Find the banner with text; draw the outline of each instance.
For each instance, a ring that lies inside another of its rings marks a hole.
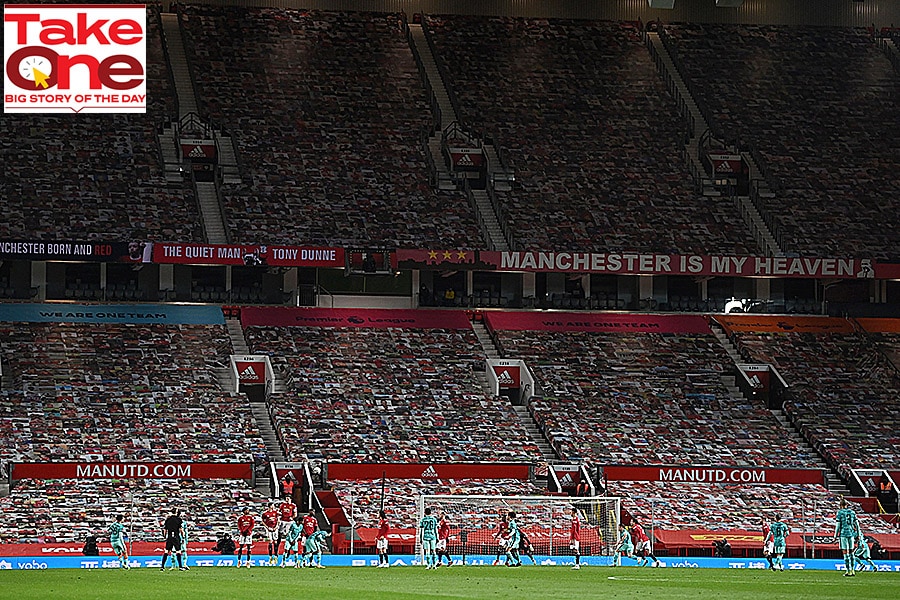
[[[32,479],[252,479],[252,465],[247,463],[72,463],[12,463],[11,480]]]
[[[828,317],[804,317],[753,315],[738,315],[730,314],[726,316],[717,316],[713,317],[728,333],[775,333],[779,332],[794,333],[853,333],[853,327],[847,319]]]
[[[244,307],[241,311],[242,327],[257,326],[291,326],[347,328],[394,328],[417,329],[471,329],[471,324],[465,312],[450,310],[363,309],[297,308],[293,307]]]
[[[112,262],[150,262],[152,243],[135,241],[127,242],[68,241],[64,240],[41,241],[33,240],[24,241],[0,240],[0,260],[61,261]]]
[[[82,323],[121,323],[196,324],[200,325],[215,324],[225,325],[224,316],[220,307],[214,306],[191,306],[167,304],[92,304],[0,304],[0,322],[36,322],[59,323],[67,322]]]
[[[551,331],[566,332],[573,331],[596,332],[646,332],[650,333],[705,334],[712,333],[705,317],[698,315],[661,315],[546,312],[497,312],[491,311],[484,314],[487,326],[493,330],[520,331]]]
[[[840,278],[846,279],[869,278],[889,279],[900,278],[900,264],[876,263],[869,259],[845,258],[812,258],[665,254],[643,253],[613,253],[549,251],[509,252],[436,249],[425,250],[399,249],[396,253],[399,269],[443,269],[526,272],[558,272],[615,274],[759,277]]]
[[[857,320],[862,327],[868,332],[873,333],[900,333],[900,319],[886,318],[859,318]]]
[[[613,465],[603,467],[604,478],[608,481],[655,481],[679,483],[704,484],[817,484],[824,485],[824,472],[816,469],[773,469],[767,468],[723,466],[632,466]]]
[[[307,267],[345,267],[345,252],[343,248],[302,247],[273,245],[235,245],[188,243],[165,243],[159,242],[154,245],[152,254],[154,263],[174,264],[268,266]]]
[[[387,479],[510,479],[526,480],[529,476],[530,465],[517,463],[328,463],[327,470],[329,480],[368,480],[381,479],[383,475]]]

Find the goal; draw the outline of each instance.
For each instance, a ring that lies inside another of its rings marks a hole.
[[[437,519],[444,513],[451,532],[447,547],[450,554],[469,556],[476,555],[496,555],[500,546],[495,536],[501,517],[512,511],[516,513],[516,521],[520,530],[524,531],[535,550],[535,555],[558,556],[570,555],[569,538],[572,507],[578,508],[581,529],[580,554],[585,555],[611,555],[617,540],[617,530],[620,519],[621,498],[611,497],[510,496],[467,495],[421,495],[418,501],[418,523],[424,516],[425,508],[430,508]],[[421,553],[421,542],[417,539],[416,554]]]

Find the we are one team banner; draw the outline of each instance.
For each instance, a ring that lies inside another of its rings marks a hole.
[[[25,479],[170,479],[253,479],[253,466],[248,463],[164,463],[160,462],[132,463],[97,463],[62,462],[58,463],[13,463],[10,476],[13,481]]]

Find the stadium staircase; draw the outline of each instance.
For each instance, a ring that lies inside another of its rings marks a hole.
[[[435,169],[436,188],[445,190],[458,189],[458,183],[448,164],[449,159],[443,151],[445,131],[451,127],[460,128],[457,113],[422,25],[416,23],[409,25],[410,42],[415,56],[433,93],[439,112],[438,126],[428,139],[427,148]],[[493,251],[507,251],[511,249],[509,242],[503,231],[496,206],[487,190],[481,189],[470,189],[466,187],[467,196],[475,212],[484,237]],[[509,179],[508,170],[502,168],[498,153],[492,144],[483,144],[482,148],[485,154],[488,167],[488,179],[494,181],[492,169],[498,170],[497,178],[507,184]]]
[[[269,412],[267,402],[250,402],[249,405],[258,429],[265,444],[269,462],[285,462],[284,454]],[[231,341],[233,353],[237,355],[251,354],[239,319],[226,319],[226,327]],[[216,371],[216,377],[223,389],[234,390],[234,382],[230,364]],[[270,498],[275,488],[270,477],[262,477],[258,475],[256,479],[256,490]]]
[[[553,450],[547,439],[543,434],[526,406],[518,405],[512,405],[523,427],[528,433],[532,441],[541,451],[543,460],[553,461],[559,458]],[[490,359],[500,359],[501,355],[485,325],[482,321],[473,321],[472,326],[486,357]],[[485,394],[493,395],[493,391],[489,385],[485,372],[478,372]]]
[[[892,64],[896,73],[900,75],[900,50],[892,38],[888,37],[880,37],[877,41],[878,44]]]
[[[164,46],[176,94],[179,123],[191,118],[199,119],[197,96],[183,42],[182,34],[177,15],[172,13],[161,13]],[[229,241],[225,225],[219,192],[215,182],[194,181],[195,191],[207,243],[225,244]],[[184,177],[182,160],[178,152],[180,128],[177,124],[166,124],[158,135],[167,180]],[[232,146],[229,156],[236,169],[236,165]],[[226,146],[220,142],[219,146]]]
[[[711,175],[707,173],[702,158],[705,151],[704,140],[710,140],[711,126],[696,100],[658,32],[646,32],[646,44],[663,79],[689,123],[689,138],[684,149],[690,172],[699,182],[704,196],[721,196]],[[759,209],[759,203],[754,203],[750,196],[735,196],[733,200],[750,232],[765,254],[771,256],[784,256],[784,253]],[[755,195],[762,198],[774,196],[753,154],[749,152],[740,152],[742,157],[749,167],[751,185]]]
[[[781,408],[769,410],[780,424],[788,437],[805,454],[816,457],[816,463],[807,465],[807,468],[820,469],[825,472],[825,486],[830,492],[846,496],[850,496],[850,491],[846,484],[837,472],[831,468],[819,452],[814,449],[799,429],[788,418],[785,412]],[[710,328],[735,364],[745,362],[719,324],[713,322]],[[745,401],[749,401],[736,384],[736,377],[732,375],[721,375],[720,379],[732,397]]]

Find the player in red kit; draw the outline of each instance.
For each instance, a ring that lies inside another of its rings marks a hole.
[[[302,520],[302,536],[300,544],[301,546],[305,545],[307,538],[308,538],[319,529],[317,520],[314,510],[310,509],[307,515],[304,516]]]
[[[385,513],[382,509],[379,514],[379,527],[376,539],[376,548],[378,555],[379,562],[378,567],[389,568],[388,545],[388,541],[387,537],[389,532],[389,527]]]
[[[493,536],[497,540],[498,546],[497,556],[493,562],[493,566],[500,564],[500,557],[506,555],[507,543],[507,515],[503,513]]]
[[[573,507],[571,510],[570,536],[570,548],[573,552],[575,557],[575,563],[572,569],[576,570],[580,569],[580,543],[581,531],[580,520],[577,508]]]
[[[269,558],[269,565],[273,565],[277,564],[278,547],[277,548],[278,538],[279,513],[276,504],[272,503],[268,510],[262,513],[262,522],[265,528],[265,533]]]
[[[297,515],[297,508],[290,497],[285,497],[283,501],[278,507],[279,518],[278,529],[278,538],[276,544],[276,553],[280,553],[281,542],[286,536]]]
[[[637,520],[632,519],[632,537],[635,548],[635,556],[638,557],[638,566],[646,566],[649,562],[648,557],[653,559],[654,563],[654,567],[659,567],[661,563],[652,550],[651,540]]]
[[[243,548],[246,547],[247,558],[245,567],[249,568],[252,548],[252,533],[256,523],[255,517],[251,516],[249,508],[243,508],[243,514],[237,519],[238,535],[237,567],[242,567],[241,559]]]
[[[445,514],[441,513],[438,526],[436,549],[437,561],[436,565],[439,567],[443,564],[442,557],[447,557],[447,567],[452,566],[452,559],[450,556],[448,548],[450,533],[450,528],[446,520]]]

